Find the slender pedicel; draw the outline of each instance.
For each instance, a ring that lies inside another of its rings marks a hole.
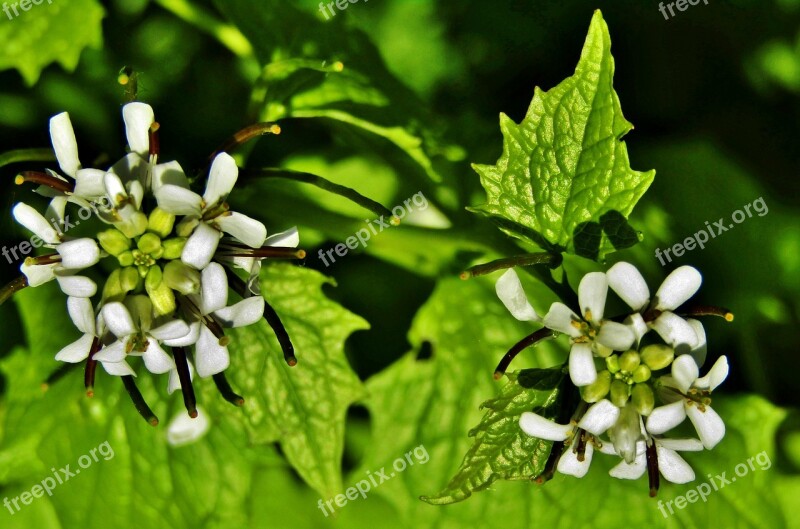
[[[646,441],[646,456],[648,475],[649,486],[650,490],[649,493],[650,497],[655,497],[659,488],[659,473],[656,444],[654,440],[651,440],[649,444]]]
[[[47,391],[51,386],[63,378],[71,372],[78,365],[69,363],[67,364],[63,364],[47,377],[47,379],[43,382],[41,386],[43,391]]]
[[[89,355],[86,362],[84,376],[84,382],[87,396],[91,398],[95,395],[93,390],[95,379],[97,365],[98,361],[94,360],[94,355],[101,349],[102,345],[99,338],[95,337],[91,346]]]
[[[265,246],[260,248],[251,248],[246,246],[233,243],[225,243],[217,250],[216,255],[226,257],[247,257],[260,258],[283,259],[303,259],[307,256],[305,250],[292,247]]]
[[[26,276],[22,275],[5,285],[0,291],[0,306],[9,299],[17,292],[29,286],[28,281]]]
[[[126,375],[121,377],[125,387],[138,413],[152,426],[156,426],[159,424],[159,420],[144,400],[134,381],[134,377],[130,375]]]
[[[460,278],[464,280],[488,274],[500,270],[511,268],[518,266],[547,265],[552,268],[557,266],[561,263],[562,259],[560,254],[552,254],[548,252],[539,252],[541,253],[525,254],[495,260],[490,262],[473,266],[460,274]]]
[[[543,484],[553,478],[559,461],[565,449],[565,445],[564,441],[555,441],[552,446],[551,451],[546,462],[542,473],[535,477],[534,480],[539,485]]]
[[[218,148],[208,159],[212,160],[221,152],[228,152],[245,143],[254,138],[269,134],[279,135],[281,131],[280,126],[275,123],[267,122],[262,122],[251,125],[244,128],[235,133]]]
[[[504,356],[496,368],[493,376],[495,380],[499,380],[505,373],[510,364],[517,355],[526,348],[533,346],[544,340],[554,338],[554,332],[546,328],[538,330],[522,339],[511,348]]]
[[[244,398],[233,391],[223,371],[212,376],[217,387],[224,399],[238,407],[244,406]]]
[[[66,181],[46,173],[35,171],[23,171],[19,173],[15,179],[15,184],[20,185],[26,182],[46,186],[65,194],[72,194],[74,191],[74,182]]]
[[[190,417],[195,419],[198,414],[196,407],[196,398],[193,389],[186,351],[184,347],[172,347],[172,351],[175,362],[183,396],[184,404]]]

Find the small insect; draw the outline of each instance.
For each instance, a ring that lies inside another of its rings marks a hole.
[[[131,66],[125,66],[119,70],[117,82],[125,88],[124,92],[125,102],[132,102],[137,99],[138,91],[138,74]]]

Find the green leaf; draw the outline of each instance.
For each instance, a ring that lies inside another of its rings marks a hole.
[[[237,330],[231,347],[232,365],[227,375],[235,389],[246,398],[243,414],[252,443],[268,443],[279,442],[286,457],[304,479],[325,498],[342,491],[341,458],[343,448],[344,424],[347,407],[364,396],[363,385],[351,368],[344,354],[344,342],[352,332],[368,328],[367,322],[326,298],[322,291],[323,285],[336,283],[316,271],[287,264],[277,264],[263,268],[261,280],[262,292],[281,318],[296,349],[298,364],[291,368],[286,365],[272,329],[264,322]]]
[[[508,374],[509,381],[503,389],[500,396],[484,403],[480,408],[488,409],[480,424],[468,433],[475,440],[456,475],[444,489],[435,495],[421,499],[433,504],[446,504],[464,500],[476,492],[487,488],[498,479],[517,480],[533,479],[543,471],[553,443],[526,435],[518,425],[521,413],[532,411],[552,419],[557,415],[559,398],[564,374],[560,368],[547,369],[531,369]]]
[[[626,145],[620,139],[634,127],[624,118],[613,84],[614,65],[608,28],[600,12],[596,10],[575,74],[546,93],[537,87],[527,113],[519,126],[503,113],[499,119],[504,139],[503,153],[496,165],[473,165],[487,194],[487,203],[472,210],[503,222],[501,230],[554,251],[566,251],[594,259],[601,259],[620,244],[613,244],[610,233],[602,235],[587,222],[599,223],[603,215],[613,211],[626,218],[654,179],[655,171],[640,172],[630,169]],[[538,234],[533,236],[510,226],[510,221]],[[627,232],[625,241],[631,241]]]
[[[0,16],[0,42],[4,43],[0,53],[0,70],[12,68],[18,69],[28,85],[33,85],[38,79],[42,70],[51,63],[57,61],[67,70],[72,71],[77,66],[82,50],[88,46],[99,47],[102,42],[102,31],[101,22],[105,12],[96,0],[40,0],[39,5],[28,3],[29,8],[26,12],[19,6],[20,2],[8,2],[9,9]]]
[[[442,144],[439,139],[441,126],[432,119],[417,96],[388,71],[376,48],[364,33],[341,24],[339,20],[326,21],[301,11],[289,3],[272,0],[256,3],[245,0],[216,1],[216,5],[251,40],[257,56],[265,66],[254,100],[260,121],[274,121],[287,118],[323,118],[385,139],[411,158],[426,175],[435,181],[443,180],[435,165],[436,159],[442,156],[453,158],[463,157],[458,148]]]

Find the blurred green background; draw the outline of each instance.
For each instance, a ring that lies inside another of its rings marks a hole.
[[[512,322],[495,337],[467,345],[480,362],[439,365],[437,374],[409,371],[411,378],[481,377],[481,390],[442,399],[385,387],[386,368],[416,357],[423,363],[446,353],[452,330],[431,327],[418,310],[434,294],[454,302],[429,308],[438,318],[487,326],[502,313],[488,281],[460,282],[452,278],[474,261],[519,252],[513,241],[464,208],[485,200],[471,163],[494,163],[503,148],[497,118],[502,111],[518,122],[524,117],[535,86],[549,89],[573,73],[593,10],[600,8],[610,28],[616,65],[615,85],[626,118],[636,126],[626,139],[633,169],[657,171],[655,181],[629,220],[646,238],[637,246],[609,257],[636,263],[654,286],[674,267],[689,263],[702,271],[705,281],[696,301],[731,308],[735,322],[707,321],[711,356],[727,354],[733,368],[724,393],[760,395],[782,410],[764,435],[776,455],[774,473],[793,479],[800,468],[797,373],[800,368],[800,212],[800,2],[793,0],[709,0],[665,20],[654,1],[531,1],[361,0],[326,21],[315,2],[132,0],[102,1],[102,24],[93,36],[89,12],[99,13],[96,0],[55,1],[10,20],[0,15],[0,108],[0,151],[49,146],[47,118],[63,110],[70,112],[84,163],[121,157],[124,134],[120,113],[124,90],[116,83],[118,69],[127,64],[140,73],[139,98],[155,107],[165,159],[178,159],[186,169],[202,167],[208,155],[232,133],[255,120],[280,118],[282,134],[261,139],[247,151],[247,167],[271,166],[309,171],[351,187],[391,208],[421,190],[451,227],[402,226],[327,268],[315,255],[346,238],[374,214],[294,182],[257,181],[238,195],[240,208],[264,221],[272,233],[298,224],[309,256],[302,265],[335,278],[337,287],[326,287],[325,294],[369,322],[371,329],[356,332],[345,343],[347,359],[369,395],[348,409],[342,466],[345,487],[424,440],[433,460],[449,458],[435,474],[419,474],[345,510],[340,520],[330,521],[317,512],[316,496],[286,464],[277,448],[264,449],[244,466],[261,468],[238,493],[240,517],[227,518],[226,509],[192,521],[202,528],[231,522],[254,527],[362,527],[453,527],[480,519],[494,527],[539,526],[533,510],[510,524],[461,511],[422,504],[415,497],[441,489],[468,445],[467,431],[480,415],[476,405],[492,396],[491,369],[507,348],[528,332]],[[663,268],[653,255],[761,196],[770,213],[752,218]],[[80,40],[79,62],[19,73],[12,50],[48,41],[38,18],[63,16],[49,40],[59,61]],[[22,164],[0,168],[0,245],[13,245],[27,237],[9,215],[14,203],[31,199],[30,189],[12,182]],[[299,57],[317,60],[323,70],[339,59],[353,76],[344,86],[326,86],[330,72],[294,73],[265,82],[261,68],[269,62]],[[0,307],[1,357],[30,342],[30,327],[12,302]],[[429,398],[424,419],[398,411],[397,422],[409,421],[396,444],[378,426],[387,425],[391,394],[400,401]],[[438,451],[422,426],[440,419],[460,426],[430,437],[453,437],[452,444]],[[690,526],[714,515],[705,507],[663,523]],[[498,512],[525,484],[493,486]],[[30,482],[0,470],[0,497]],[[542,364],[564,352],[555,347],[530,354],[519,365]],[[40,527],[71,527],[61,515],[70,503],[64,499]],[[564,265],[573,278],[597,265],[570,257]],[[147,502],[135,495],[125,500],[132,526]],[[555,297],[531,285],[534,306],[543,312]],[[733,464],[764,449],[748,442],[743,450],[731,450]],[[790,527],[789,515],[744,526]],[[0,277],[4,283],[16,276],[16,268],[1,260]],[[191,497],[194,484],[179,481],[173,494]],[[14,386],[5,368],[0,386],[7,394]],[[230,490],[231,474],[214,482],[218,490]],[[149,486],[133,473],[133,489]],[[739,405],[727,405],[731,416],[741,412]],[[79,508],[90,514],[96,506],[89,502]],[[175,456],[181,465],[192,459],[187,454]],[[141,427],[138,436],[161,435]],[[36,161],[24,168],[53,167]],[[225,430],[225,436],[236,437],[236,426]],[[470,306],[479,301],[491,315]],[[767,483],[765,495],[780,486]],[[377,135],[366,123],[384,128]]]

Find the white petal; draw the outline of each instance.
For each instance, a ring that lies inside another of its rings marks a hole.
[[[293,227],[288,230],[270,236],[265,240],[265,245],[270,246],[297,247],[300,242],[297,227]]]
[[[189,183],[184,171],[177,161],[172,161],[166,163],[158,164],[153,167],[152,174],[152,189],[155,194],[163,185],[173,185],[187,189],[189,188]]]
[[[657,445],[661,447],[670,449],[676,451],[702,451],[704,448],[702,442],[697,439],[691,438],[677,439],[665,438],[657,440]]]
[[[182,388],[180,381],[180,378],[178,374],[177,369],[173,369],[169,374],[168,389],[168,394],[171,394],[178,390]],[[191,362],[188,362],[190,376],[190,380],[194,380],[195,371],[193,366]]]
[[[120,177],[116,174],[108,171],[104,176],[104,183],[107,195],[114,205],[117,206],[124,200],[128,198],[128,193]]]
[[[183,412],[179,413],[168,425],[166,436],[169,444],[175,448],[191,444],[203,437],[210,430],[210,423],[205,411],[198,407],[197,409],[198,415],[193,419]]]
[[[516,273],[513,269],[508,269],[497,281],[495,285],[496,292],[498,297],[510,313],[517,319],[521,321],[539,321],[540,319],[536,312],[528,301],[521,283]]]
[[[185,335],[176,339],[164,339],[163,343],[168,346],[175,347],[186,347],[195,344],[198,340],[201,324],[198,322],[194,322],[189,325],[189,332]]]
[[[160,341],[169,340],[176,340],[185,337],[190,331],[189,325],[185,321],[178,319],[171,320],[150,331],[149,334]]]
[[[667,481],[678,484],[688,483],[695,479],[695,473],[689,464],[676,452],[670,449],[657,444],[656,446],[659,471]]]
[[[124,340],[120,339],[107,346],[104,347],[94,355],[94,359],[103,362],[108,362],[113,363],[122,362],[126,357],[126,343]]]
[[[66,276],[56,275],[56,278],[62,291],[68,296],[83,297],[91,297],[95,295],[97,291],[97,286],[95,282],[87,277],[83,276]]]
[[[127,103],[123,108],[123,118],[125,123],[127,140],[130,147],[131,151],[136,153],[145,158],[149,157],[149,130],[154,121],[154,113],[152,107],[144,103],[138,102]]]
[[[223,266],[217,263],[210,263],[201,273],[201,280],[200,311],[205,315],[218,311],[226,306],[228,294],[228,286],[227,277],[225,272]]]
[[[715,363],[707,374],[707,375],[696,380],[695,385],[697,388],[706,389],[713,391],[718,386],[727,378],[729,371],[729,366],[726,356],[722,355]]]
[[[50,202],[45,213],[45,218],[49,219],[57,221],[59,228],[62,233],[65,231],[65,222],[64,224],[66,206],[68,201],[67,196],[56,196]]]
[[[698,344],[699,339],[695,330],[689,323],[681,317],[671,312],[667,311],[658,316],[652,325],[656,331],[666,343],[676,348],[682,346],[690,349],[695,348]]]
[[[55,359],[62,362],[75,363],[85,360],[89,355],[94,336],[90,334],[84,334],[79,339],[63,348],[57,353]]]
[[[620,414],[620,409],[608,400],[604,399],[592,405],[587,411],[578,424],[579,427],[594,435],[599,436],[604,433],[615,424]]]
[[[142,157],[135,153],[129,153],[112,166],[109,171],[119,176],[122,182],[128,182],[136,180],[144,184],[149,167],[149,163]]]
[[[81,165],[79,160],[77,142],[68,112],[64,112],[54,116],[50,119],[49,126],[51,140],[59,165],[64,173],[74,177]]]
[[[117,302],[112,302],[103,306],[102,310],[102,314],[106,324],[111,332],[119,338],[125,337],[136,333],[138,330],[134,324],[133,319],[128,309],[123,303]]]
[[[40,265],[30,265],[23,263],[20,267],[20,271],[26,276],[29,287],[36,287],[55,279],[55,270],[58,264]]]
[[[173,358],[166,353],[155,338],[149,337],[148,346],[142,355],[146,367],[151,373],[158,374],[163,374],[175,369],[175,364]]]
[[[673,310],[677,308],[694,295],[700,287],[702,282],[702,277],[698,270],[690,266],[681,266],[667,276],[656,294],[656,309],[661,310]]]
[[[264,244],[267,234],[267,230],[263,223],[242,214],[234,212],[230,212],[229,214],[218,217],[214,221],[220,230],[234,237],[248,246],[252,248],[259,248]]]
[[[59,244],[56,248],[57,252],[61,255],[61,266],[66,269],[78,270],[92,266],[98,262],[100,258],[100,250],[95,240],[88,238],[81,238]]]
[[[559,302],[555,302],[551,306],[543,321],[544,326],[553,330],[564,333],[572,337],[577,337],[582,335],[581,331],[571,324],[574,321],[579,321],[579,317],[565,305]]]
[[[141,204],[143,200],[144,196],[144,189],[143,185],[140,181],[136,180],[131,181],[126,183],[125,186],[129,196],[133,199],[134,205],[137,210],[141,208]]]
[[[647,431],[653,434],[661,434],[672,429],[681,423],[686,418],[685,401],[682,399],[673,403],[655,408],[647,418]]]
[[[695,319],[687,319],[686,321],[696,333],[698,341],[697,345],[691,349],[688,353],[690,355],[694,358],[698,366],[703,366],[707,355],[707,340],[704,328],[701,322]]]
[[[597,376],[596,368],[594,363],[592,350],[590,345],[586,343],[577,343],[573,344],[569,356],[569,371],[570,377],[574,385],[579,386],[584,386],[592,383],[596,380]]]
[[[672,364],[671,373],[674,380],[678,388],[685,394],[695,382],[699,374],[699,369],[694,359],[689,355],[682,355],[675,359]]]
[[[244,327],[258,322],[264,315],[265,302],[263,297],[257,296],[253,296],[245,299],[235,304],[216,311],[214,314],[226,327]]]
[[[24,203],[18,203],[13,209],[13,215],[17,222],[26,228],[40,238],[47,244],[58,244],[60,241],[57,233],[47,220],[37,211],[32,207]]]
[[[135,372],[125,360],[120,362],[101,362],[101,364],[107,373],[114,376],[136,376]]]
[[[621,323],[610,321],[604,321],[596,338],[599,343],[614,350],[621,351],[625,351],[629,349],[636,339],[634,332],[627,326]]]
[[[175,215],[192,215],[199,216],[201,212],[202,197],[190,190],[180,186],[171,184],[164,184],[154,192],[159,207],[164,210]]]
[[[229,354],[226,346],[221,346],[218,339],[214,335],[207,327],[201,325],[200,334],[195,349],[195,361],[197,373],[201,378],[205,378],[221,372],[228,368],[230,364]]]
[[[637,455],[633,463],[629,464],[623,461],[618,464],[609,471],[609,476],[619,479],[637,480],[646,472],[646,457],[644,453]]]
[[[693,424],[701,441],[706,449],[711,449],[723,439],[726,431],[725,424],[718,414],[709,406],[704,406],[704,411],[700,411],[696,405],[686,406],[686,413]]]
[[[220,232],[209,226],[204,222],[201,221],[187,241],[181,255],[181,259],[183,263],[196,269],[201,270],[208,266],[216,251],[221,236]]]
[[[580,478],[584,477],[588,471],[590,466],[593,454],[593,444],[587,442],[584,455],[584,461],[578,461],[578,454],[569,449],[566,450],[558,462],[557,469],[560,473]]]
[[[649,329],[641,314],[637,313],[633,313],[625,319],[623,323],[632,331],[635,337],[635,343],[638,344],[642,338],[649,330]]]
[[[208,207],[212,207],[221,201],[230,194],[238,178],[238,168],[235,161],[229,154],[222,152],[214,159],[211,167],[205,192],[203,198]]]
[[[611,289],[630,307],[635,311],[640,311],[646,307],[650,301],[650,296],[649,289],[643,277],[636,267],[626,262],[618,262],[607,271],[608,283]]]
[[[553,441],[565,441],[575,427],[569,424],[565,425],[561,425],[532,412],[523,412],[520,418],[519,424],[522,430],[529,436],[541,439]]]
[[[585,275],[581,281],[578,290],[580,309],[585,318],[597,322],[603,319],[604,309],[607,296],[608,286],[606,275],[601,272],[593,272]]]
[[[97,169],[79,169],[75,176],[75,181],[74,195],[87,198],[94,198],[102,196],[106,194],[105,184],[104,182],[105,172]]]
[[[80,332],[91,335],[95,335],[95,314],[90,299],[83,297],[69,297],[67,301],[68,312],[73,322]]]

